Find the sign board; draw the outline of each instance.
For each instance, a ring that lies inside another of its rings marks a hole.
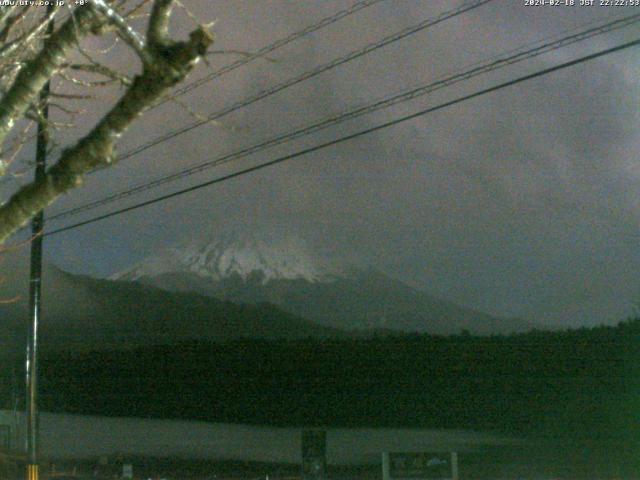
[[[322,480],[326,479],[326,431],[322,430],[304,430],[302,433],[302,480]]]
[[[133,479],[133,468],[132,464],[123,464],[122,469],[122,474],[123,478]]]
[[[383,480],[417,480],[421,479],[432,480],[458,480],[458,474],[457,453],[413,452],[404,452],[400,453],[383,453]]]

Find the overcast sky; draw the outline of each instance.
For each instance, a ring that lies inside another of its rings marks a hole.
[[[640,51],[637,47],[477,98],[424,117],[193,193],[46,239],[46,258],[71,271],[106,277],[162,247],[195,236],[213,235],[229,228],[274,229],[304,237],[319,251],[367,263],[413,285],[453,301],[498,315],[521,316],[563,326],[617,322],[627,316],[640,298],[640,165],[637,156],[640,146]],[[195,164],[336,113],[433,80],[518,47],[534,44],[608,17],[640,13],[640,7],[528,7],[523,0],[497,0],[281,92],[222,119],[219,125],[206,125],[127,160],[113,169],[91,176],[85,186],[51,208],[54,213],[135,184]],[[269,61],[257,60],[183,96],[181,101],[202,114],[211,113],[292,76],[463,3],[455,0],[385,0],[271,54]],[[640,37],[637,24],[448,88],[428,96],[351,122],[118,203],[123,206],[181,188],[430,106],[527,73]],[[354,3],[346,0],[186,0],[195,15],[204,21],[215,20],[216,50],[253,51]],[[185,110],[173,102],[146,114],[122,141],[121,152],[193,120]],[[237,59],[232,55],[214,55],[191,79]],[[178,12],[174,32],[192,28],[187,16]],[[74,218],[73,222],[112,210],[112,205]],[[133,60],[118,55],[116,63]]]

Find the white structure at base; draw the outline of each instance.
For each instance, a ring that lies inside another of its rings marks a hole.
[[[382,455],[382,464],[383,480],[459,480],[458,459],[458,452],[450,452],[449,473],[445,476],[437,476],[429,475],[426,471],[422,474],[416,472],[415,476],[404,474],[400,476],[394,476],[391,466],[390,455],[400,455],[426,457],[432,455],[438,455],[435,453],[418,452],[391,454],[385,451]]]
[[[40,453],[46,459],[92,459],[119,454],[132,456],[167,457],[200,460],[232,460],[277,463],[299,464],[301,460],[301,428],[284,428],[192,421],[90,416],[64,414],[40,413]],[[520,442],[489,433],[455,430],[373,428],[344,429],[340,428],[326,428],[327,460],[328,465],[380,465],[380,452],[474,452],[486,447],[514,445]],[[24,446],[23,415],[0,410],[0,425],[10,425],[12,449],[22,453]]]

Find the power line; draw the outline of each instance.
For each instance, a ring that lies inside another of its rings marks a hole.
[[[157,145],[231,113],[279,92],[310,79],[318,75],[398,41],[459,15],[479,7],[493,0],[475,0],[470,3],[442,13],[435,17],[427,19],[413,26],[403,29],[380,40],[353,51],[341,57],[336,58],[311,70],[286,80],[269,88],[209,115],[205,119],[194,122],[181,128],[160,136],[125,153],[119,157],[119,161],[129,158]]]
[[[299,31],[295,32],[288,36],[280,39],[262,48],[256,52],[229,64],[181,88],[175,90],[172,96],[177,96],[185,94],[206,83],[257,59],[261,58],[286,45],[339,21],[344,18],[366,8],[381,2],[383,0],[364,0],[354,4],[349,8],[338,12],[331,16],[325,18],[314,24],[308,26]]]
[[[245,56],[212,72],[207,75],[180,88],[175,89],[171,96],[155,104],[153,108],[165,103],[175,97],[183,95],[197,88],[202,85],[211,81],[253,61],[264,57],[273,52],[297,40],[329,26],[349,16],[385,0],[363,0],[355,3],[347,9],[341,10],[321,20],[287,36],[279,39],[263,47],[256,52]]]
[[[45,233],[44,236],[50,236],[115,216],[166,200],[247,174],[332,146],[382,130],[408,121],[493,92],[567,68],[636,46],[640,45],[640,38],[633,41],[588,55],[505,82],[496,85],[420,111],[345,136],[304,149],[294,153],[279,157],[273,160],[226,175],[168,194],[80,222]]]
[[[355,3],[347,9],[341,10],[328,17],[326,17],[315,23],[307,26],[300,30],[267,45],[256,52],[239,59],[187,85],[173,91],[171,96],[163,99],[159,101],[149,108],[153,109],[167,102],[176,97],[187,93],[206,83],[222,76],[253,61],[264,57],[270,53],[312,33],[327,27],[343,19],[364,9],[384,1],[385,0],[362,0]],[[65,17],[61,23],[71,17],[71,13]],[[130,156],[127,152],[121,159]]]
[[[319,131],[333,125],[401,103],[405,102],[485,73],[517,63],[592,37],[631,25],[640,21],[640,13],[612,21],[538,46],[524,51],[520,48],[515,50],[515,54],[496,58],[461,73],[454,74],[431,83],[417,87],[358,108],[348,111],[286,134],[284,134],[208,161],[179,171],[149,182],[143,183],[89,203],[63,211],[49,217],[49,220],[57,220],[99,207],[115,201],[180,179],[229,162]]]

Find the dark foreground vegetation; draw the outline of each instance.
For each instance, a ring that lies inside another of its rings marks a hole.
[[[640,319],[609,327],[556,332],[534,332],[510,336],[479,337],[468,335],[441,337],[426,335],[381,336],[369,339],[280,341],[239,340],[230,342],[144,347],[127,350],[51,353],[41,359],[41,388],[44,410],[97,414],[192,419],[278,425],[393,426],[491,429],[514,434],[547,432],[554,426],[562,426],[559,433],[606,436],[632,433],[626,426],[640,414]]]
[[[48,353],[40,360],[42,410],[73,413],[164,418],[200,419],[210,421],[278,425],[425,427],[491,430],[520,437],[541,439],[575,459],[624,464],[627,469],[638,462],[640,431],[640,320],[631,320],[615,326],[557,332],[533,332],[508,336],[479,337],[465,334],[446,337],[426,335],[379,336],[367,339],[296,340],[284,341],[240,340],[222,343],[192,343],[170,346],[153,346],[124,350]],[[10,369],[4,369],[4,392],[10,389]]]

